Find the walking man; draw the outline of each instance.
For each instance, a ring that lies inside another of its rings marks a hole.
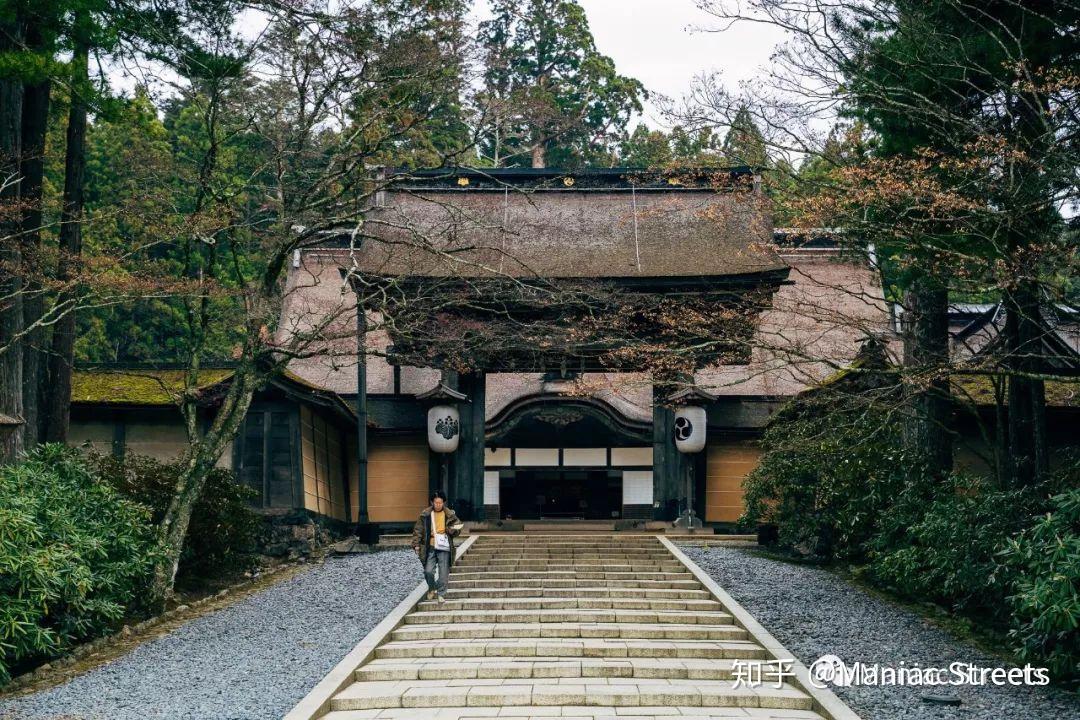
[[[446,495],[441,491],[435,491],[431,497],[431,505],[422,511],[414,526],[412,536],[412,545],[424,567],[425,578],[429,588],[427,599],[438,598],[439,604],[444,602],[450,568],[452,566],[455,552],[453,539],[464,527],[452,509],[446,506]]]

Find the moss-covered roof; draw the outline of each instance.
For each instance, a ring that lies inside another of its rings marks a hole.
[[[957,398],[980,405],[994,405],[995,399],[992,378],[986,375],[968,375],[958,374],[952,376],[952,391]],[[1046,404],[1051,407],[1080,407],[1080,378],[1073,380],[1049,380],[1045,382]],[[848,367],[840,369],[817,384],[810,391],[834,386],[851,376],[865,364],[861,359],[856,359]]]
[[[960,375],[953,377],[954,392],[959,396],[980,405],[993,405],[995,401],[994,389],[991,377],[986,375]],[[1053,407],[1080,407],[1080,377],[1075,380],[1045,381],[1046,405]]]
[[[72,403],[160,406],[176,404],[178,396],[183,390],[186,371],[175,369],[166,370],[148,369],[90,369],[74,370],[72,380]],[[229,378],[234,372],[230,369],[205,369],[199,372],[198,387],[202,389],[213,386]]]

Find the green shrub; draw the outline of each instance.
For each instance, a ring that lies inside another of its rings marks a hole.
[[[899,595],[935,601],[973,619],[1005,629],[1011,625],[1010,639],[1021,661],[1048,666],[1056,679],[1080,681],[1080,492],[1077,488],[1080,462],[1060,455],[1053,471],[1037,486],[1012,490],[998,489],[990,480],[954,475],[942,481],[922,471],[904,448],[901,414],[881,410],[894,404],[876,402],[873,392],[857,397],[827,391],[790,405],[764,434],[762,462],[745,483],[747,508],[744,524],[773,523],[778,529],[778,549],[865,564],[858,573],[869,582]]]
[[[147,509],[126,499],[94,474],[82,454],[57,444],[34,449],[23,463],[0,467],[0,685],[8,681],[12,670],[17,671],[42,658],[57,655],[75,643],[104,634],[116,627],[144,595],[156,555],[156,534]]]
[[[263,522],[250,506],[250,499],[257,495],[253,490],[236,482],[234,474],[230,470],[219,468],[212,471],[194,508],[178,569],[177,585],[196,584],[202,579],[218,577],[250,569],[255,563],[254,549]],[[103,479],[110,483],[126,497],[149,507],[155,524],[160,522],[174,493],[181,468],[177,463],[164,463],[146,456],[128,454],[121,458],[97,455],[92,457],[92,462]]]
[[[964,477],[954,477],[933,486],[937,497],[927,503],[925,487],[916,491],[911,499],[902,494],[882,516],[880,530],[869,544],[869,565],[866,575],[877,584],[905,596],[930,600],[965,611],[1004,617],[1010,578],[1001,564],[999,554],[1003,539],[1018,532],[1029,523],[1033,510],[1037,505],[1032,493],[1022,491],[994,492],[982,490],[976,480]]]
[[[865,543],[878,531],[880,516],[918,473],[913,472],[914,465],[899,439],[899,426],[888,415],[869,406],[838,404],[801,410],[770,426],[761,440],[764,452],[760,464],[744,483],[746,511],[740,522],[745,526],[773,524],[777,527],[779,549],[829,559],[862,557]]]
[[[1007,566],[1014,575],[1012,585],[1013,594],[1008,598],[1013,613],[1014,627],[1010,634],[1022,660],[1045,663],[1055,677],[1065,680],[1080,680],[1080,489],[1075,488],[1050,499],[1051,510],[1017,537],[1006,540],[1002,556]]]

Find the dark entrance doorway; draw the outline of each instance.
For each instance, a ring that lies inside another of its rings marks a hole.
[[[621,473],[610,473],[605,470],[577,470],[540,469],[536,470],[517,470],[500,477],[500,504],[503,517],[515,519],[560,519],[610,520],[621,516],[622,484]]]

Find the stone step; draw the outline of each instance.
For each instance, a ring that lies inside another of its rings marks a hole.
[[[657,547],[663,545],[657,534],[621,534],[599,535],[568,535],[560,533],[556,535],[540,535],[530,533],[526,535],[491,535],[477,532],[477,543],[487,547],[543,547],[551,545],[557,547]]]
[[[699,640],[745,640],[748,636],[745,630],[733,624],[715,624],[627,622],[556,622],[534,623],[494,622],[479,623],[459,622],[444,624],[407,624],[391,632],[391,640],[427,640],[505,638],[608,638],[664,640],[688,639]]]
[[[548,578],[542,579],[533,577],[514,579],[483,578],[477,579],[464,579],[457,577],[451,572],[448,582],[448,588],[469,588],[484,587],[507,588],[572,588],[597,586],[597,578]],[[680,580],[670,580],[608,579],[603,584],[612,588],[667,589],[680,589],[695,590],[700,588],[700,584],[696,579]]]
[[[571,543],[552,543],[490,544],[481,539],[474,544],[475,551],[480,555],[504,554],[509,553],[535,554],[552,553],[592,553],[615,554],[655,554],[663,552],[665,548],[657,542],[652,541],[645,543],[632,544],[624,543],[597,543],[593,544]]]
[[[572,534],[564,532],[554,533],[547,533],[540,531],[532,531],[527,533],[502,534],[490,533],[483,533],[479,535],[486,543],[520,542],[570,542],[582,544],[593,542],[656,542],[656,534],[641,534],[617,532],[606,533],[597,533],[593,532],[576,534]]]
[[[641,597],[573,597],[564,592],[562,596],[544,597],[516,597],[512,598],[479,596],[461,599],[451,594],[445,603],[440,604],[434,601],[421,601],[416,608],[421,611],[488,610],[561,609],[673,610],[722,611],[724,606],[714,600]]]
[[[677,717],[682,720],[825,720],[822,716],[813,711],[764,708],[718,708],[667,706],[639,706],[619,708],[602,706],[575,706],[566,708],[569,714],[562,714],[558,706],[515,706],[501,709],[497,708],[462,707],[440,708],[435,712],[418,712],[413,708],[372,709],[368,710],[336,710],[320,716],[320,720],[368,720],[372,718],[383,720],[476,720],[498,716],[502,720],[548,720],[552,717],[580,720],[653,720],[658,717]]]
[[[473,557],[468,554],[456,561],[455,566],[475,565],[489,568],[502,565],[515,566],[527,561],[533,567],[548,565],[564,565],[587,568],[592,567],[604,567],[616,565],[642,569],[654,567],[675,568],[683,568],[683,563],[677,562],[669,558],[647,558],[619,559],[607,557],[583,558],[514,558],[494,557],[482,559]]]
[[[583,533],[575,535],[563,532],[557,533],[546,533],[538,531],[519,534],[480,534],[481,539],[486,543],[511,543],[564,542],[580,544],[585,544],[597,542],[615,542],[624,543],[647,542],[657,542],[655,534],[639,534],[615,532],[605,534],[601,533]]]
[[[665,549],[659,542],[651,538],[638,542],[601,542],[591,543],[569,542],[551,542],[491,543],[482,538],[474,545],[479,553],[506,552],[589,552],[628,553],[655,552]]]
[[[481,532],[476,535],[481,539],[476,541],[487,547],[501,547],[505,546],[532,547],[551,545],[562,547],[633,547],[648,546],[655,547],[662,544],[656,534],[634,534],[612,533],[608,535],[569,535],[561,533],[553,535],[546,535],[530,533],[522,535],[491,535]]]
[[[726,680],[735,678],[734,660],[726,659],[700,660],[672,658],[628,658],[619,660],[571,659],[551,657],[518,658],[502,659],[481,657],[453,659],[372,660],[357,670],[354,677],[359,681],[485,679],[570,678],[628,678]]]
[[[489,587],[481,586],[465,588],[454,588],[451,584],[447,592],[447,599],[461,598],[520,599],[531,599],[572,596],[583,599],[587,598],[636,599],[648,600],[655,599],[711,599],[711,595],[704,589],[678,589],[649,587],[645,588],[593,586],[561,587]]]
[[[559,519],[551,518],[549,519],[527,521],[523,522],[523,532],[548,532],[557,531],[565,533],[575,532],[588,532],[592,533],[603,532],[614,532],[617,524],[612,520]]]
[[[625,580],[629,579],[652,580],[682,580],[694,577],[690,572],[618,571],[609,572],[600,570],[591,570],[583,571],[577,570],[563,571],[559,570],[537,571],[500,571],[469,569],[456,569],[451,572],[451,577],[455,576],[461,580],[488,579],[498,580],[503,579],[552,579],[571,578],[601,580]]]
[[[728,613],[716,611],[670,611],[591,609],[533,609],[529,610],[505,611],[501,610],[415,611],[405,616],[404,621],[405,625],[424,624],[488,623],[654,623],[663,624],[667,623],[713,625],[731,624],[732,618]]]
[[[533,638],[505,639],[447,640],[442,642],[418,641],[389,641],[375,649],[375,658],[414,658],[521,657],[542,656],[600,658],[721,658],[764,659],[766,654],[763,648],[751,641],[691,640],[560,639]]]
[[[320,720],[368,720],[372,718],[384,720],[477,720],[498,716],[502,720],[548,720],[552,717],[581,720],[653,720],[658,717],[677,717],[682,720],[824,720],[823,716],[813,711],[764,708],[717,708],[674,706],[639,706],[618,708],[607,706],[574,706],[565,708],[568,714],[561,713],[558,706],[515,706],[506,708],[453,707],[418,713],[415,708],[401,708],[358,710],[336,710],[320,716]]]
[[[773,708],[811,710],[814,702],[807,694],[790,685],[780,686],[736,687],[733,680],[701,680],[629,679],[606,683],[604,678],[592,683],[585,679],[550,678],[523,680],[432,680],[354,682],[331,699],[332,710],[357,710],[381,708],[420,708],[429,713],[433,708],[458,707],[559,706],[590,706],[621,707],[678,705],[687,707],[726,708]]]
[[[596,551],[609,552],[653,552],[664,549],[661,543],[653,538],[647,538],[634,542],[616,542],[608,541],[588,543],[578,542],[500,542],[494,543],[482,537],[474,544],[478,551],[487,553],[494,552],[520,551],[527,552],[563,551],[578,552]]]
[[[483,547],[479,549],[470,549],[470,554],[475,552],[475,556],[487,558],[508,557],[595,557],[601,556],[643,558],[658,557],[664,557],[664,549],[660,547],[629,547],[622,549],[612,549],[608,547],[503,547]]]
[[[496,563],[487,564],[469,563],[455,563],[454,570],[458,572],[511,572],[515,571],[533,573],[561,572],[567,573],[609,572],[638,573],[684,573],[680,566],[668,564],[608,563],[583,564],[571,563]]]
[[[485,562],[514,561],[595,561],[650,562],[671,562],[671,555],[665,556],[661,553],[602,553],[598,552],[588,553],[507,553],[497,552],[486,555],[482,554],[473,555],[470,551],[465,557],[471,561]]]
[[[470,552],[464,556],[463,560],[480,564],[500,562],[620,562],[624,564],[642,562],[670,562],[672,557],[656,553],[636,555],[628,554],[586,553],[549,553],[543,554],[537,553],[525,554],[497,553],[487,556],[474,555]]]

